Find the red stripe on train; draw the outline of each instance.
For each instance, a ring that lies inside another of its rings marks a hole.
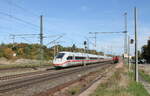
[[[69,62],[75,62],[88,61],[99,61],[97,60],[69,60],[62,63],[58,64],[52,64],[55,65],[62,65]]]

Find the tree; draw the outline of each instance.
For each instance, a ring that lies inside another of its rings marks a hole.
[[[73,53],[76,48],[75,44],[74,43],[72,47],[72,51]]]
[[[142,59],[146,59],[147,62],[150,63],[150,41],[149,39],[147,45],[144,45],[142,48],[141,55]]]
[[[6,57],[8,59],[12,59],[13,57],[14,51],[13,53],[12,49],[8,48],[6,48],[2,51],[4,51],[4,57]]]
[[[5,57],[9,59],[11,59],[15,57],[13,56],[16,52],[16,57],[14,58],[18,58],[33,59],[40,59],[40,50],[41,46],[40,44],[36,44],[20,43],[10,44],[12,43],[8,44],[4,44],[0,45],[0,57]],[[52,46],[51,48],[47,48],[47,46],[42,46],[44,53],[43,55],[45,56],[43,58],[46,60],[52,60],[54,55],[54,47],[56,47],[60,53],[62,51],[66,51],[73,52],[71,51],[78,52],[84,52],[84,48],[77,48],[75,44],[71,45],[73,46],[68,46],[66,47],[59,45]],[[101,52],[97,52],[96,50],[88,50],[87,53],[94,54],[102,55],[105,53]]]

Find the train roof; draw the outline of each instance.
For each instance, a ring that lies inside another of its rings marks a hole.
[[[96,57],[106,58],[106,56],[98,55],[85,53],[77,52],[71,52],[63,51],[58,53],[63,53],[71,55],[81,56],[85,57],[83,56]]]

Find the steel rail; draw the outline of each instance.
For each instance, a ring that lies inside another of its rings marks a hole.
[[[60,72],[47,74],[37,75],[29,78],[25,78],[17,80],[5,82],[1,84],[0,85],[0,92],[2,93],[12,90],[26,86],[41,82],[54,79],[66,76],[70,74],[72,74],[80,72],[93,68],[104,65],[108,64],[108,62],[105,62],[101,64],[97,64],[90,66],[81,67],[77,69],[68,70],[64,72]]]

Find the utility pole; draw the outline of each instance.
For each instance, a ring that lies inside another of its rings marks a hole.
[[[56,43],[60,43],[59,42],[55,42],[64,36],[60,35],[59,37],[54,40],[53,40],[47,44],[45,45],[53,44],[51,43],[55,44],[53,46],[53,58],[55,58],[56,52],[57,51],[56,48]]]
[[[40,46],[41,44],[40,53],[40,59],[43,60],[43,16],[41,14],[40,19]]]
[[[97,43],[97,36],[98,32],[89,32],[89,34],[94,34],[94,38],[93,36],[95,42],[94,47],[95,45],[95,49],[96,51]]]
[[[127,34],[127,13],[124,13],[124,19],[125,31],[125,36],[124,40],[125,38],[124,43],[124,53],[126,56],[128,51],[127,50],[128,47],[126,46],[128,45],[127,42],[128,39]]]
[[[95,37],[92,38],[95,38],[95,45],[96,43],[96,38],[97,40],[96,35],[99,34],[123,34],[121,33],[126,34],[128,32],[126,31],[122,31],[118,32],[89,32],[89,34],[95,34]],[[127,26],[126,29],[127,31]],[[127,49],[126,46],[125,48]],[[124,42],[125,42],[125,41],[124,40]],[[126,53],[127,53],[127,52],[126,51]]]
[[[129,51],[128,38],[127,25],[127,13],[125,11],[124,16],[124,26],[125,24],[124,28],[125,26],[125,31],[124,44],[124,59],[125,61],[128,65],[129,67],[129,52],[128,54]]]
[[[16,47],[15,46],[15,38],[16,36],[12,34],[13,35],[9,35],[13,37],[11,39],[14,41],[12,42],[13,44],[12,48]],[[13,56],[16,56],[16,53],[14,53]]]
[[[90,43],[89,38],[86,37],[87,45],[87,53],[91,52],[88,50],[90,49],[89,46]]]
[[[95,40],[95,49],[97,46],[97,40],[96,42],[97,38],[97,35],[96,37],[97,33],[95,33],[95,38],[94,36]]]
[[[15,35],[12,35],[13,45],[15,42]]]
[[[54,44],[53,48],[54,46],[54,58],[56,55],[59,51],[58,46],[59,48],[58,43],[60,43],[55,41],[53,42]]]
[[[84,41],[84,53],[88,53],[87,52],[87,41]],[[86,61],[85,61],[84,62],[84,66],[86,66]],[[85,60],[87,59],[87,56],[86,56]],[[86,54],[84,54],[86,55],[88,55]]]
[[[137,10],[135,6],[134,11],[134,17],[135,31],[135,79],[137,83],[138,81],[138,55],[137,44],[138,40],[137,35]]]
[[[55,57],[55,43],[53,49],[54,47],[54,54],[53,52],[54,55],[54,59]]]
[[[58,46],[59,48],[58,42],[56,42],[57,46],[56,44],[56,53],[57,55],[59,51]]]
[[[13,45],[14,48],[15,45],[15,39],[18,38],[33,38],[33,36],[37,35],[38,36],[40,35],[38,34],[10,34],[11,39],[10,37],[10,39],[14,40],[12,41]],[[30,35],[31,37],[29,37]]]
[[[15,46],[15,40],[16,36],[13,34],[9,35],[13,38],[10,39],[12,39],[13,47]]]
[[[130,59],[130,36],[128,34],[128,62],[129,72],[131,70],[131,66]]]

